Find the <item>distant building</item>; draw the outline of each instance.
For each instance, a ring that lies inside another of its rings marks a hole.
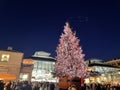
[[[54,79],[52,74],[54,70],[55,60],[53,57],[50,57],[50,53],[49,53],[42,51],[37,51],[39,52],[35,52],[35,54],[30,58],[35,62],[34,65],[32,73],[32,77],[31,81],[54,81],[52,82],[56,81],[56,79],[55,77]]]
[[[21,64],[23,59],[24,53],[15,51],[11,48],[13,47],[8,47],[8,49],[6,50],[0,50],[0,79],[9,80],[18,80],[19,78],[19,76],[21,68]]]
[[[6,50],[0,50],[0,79],[7,80],[25,80],[32,81],[30,80],[35,81],[55,81],[55,78],[53,78],[52,74],[54,70],[55,60],[53,57],[50,57],[50,53],[48,53],[43,51],[35,52],[36,53],[32,56],[28,58],[24,58],[24,53],[13,50],[12,47],[8,47],[8,49]]]
[[[54,66],[56,61],[55,58],[51,57],[49,53],[43,51],[39,51],[35,52],[35,54],[30,57],[26,58],[24,58],[24,53],[13,50],[13,48],[9,46],[7,50],[0,50],[0,79],[7,80],[5,81],[12,80],[19,80],[24,81],[22,80],[35,81],[40,81],[57,82],[58,80],[58,79],[53,77],[54,70]],[[85,81],[87,83],[91,83],[95,82],[102,83],[106,83],[115,84],[119,83],[120,84],[120,58],[111,60],[105,62],[105,61],[98,59],[94,58],[92,59],[86,60],[87,64],[88,64],[88,68],[87,69],[90,74],[90,77],[86,78]]]
[[[25,81],[23,80],[31,81],[32,76],[32,72],[34,65],[34,61],[32,59],[28,58],[22,60],[24,61],[22,62],[21,67],[19,78],[20,81]]]
[[[107,64],[120,67],[120,58],[114,58],[116,59],[109,60],[105,62]]]
[[[36,53],[30,57],[23,59],[22,65],[20,73],[20,77],[19,80],[24,81],[22,80],[35,81],[56,81],[55,77],[54,79],[52,74],[54,70],[55,60],[53,57],[50,57],[50,53],[49,53],[42,51],[36,51],[38,52],[34,52]]]
[[[95,82],[100,83],[104,83],[109,84],[107,83],[111,84],[120,83],[120,73],[119,72],[120,68],[118,66],[114,66],[109,64],[104,61],[99,59],[93,58],[94,59],[90,59],[86,61],[88,64],[88,70],[87,68],[88,72],[89,70],[90,76],[87,80],[86,78],[86,83],[94,83]]]

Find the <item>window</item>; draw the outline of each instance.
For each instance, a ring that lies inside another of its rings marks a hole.
[[[26,73],[20,73],[20,80],[24,81],[22,80],[28,80],[28,75],[30,74]]]
[[[8,62],[10,57],[11,56],[7,54],[3,54],[1,60],[3,62]]]

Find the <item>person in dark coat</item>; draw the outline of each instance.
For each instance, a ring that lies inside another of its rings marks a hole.
[[[12,90],[11,87],[11,82],[8,82],[6,85],[6,90]]]
[[[0,80],[0,90],[4,90],[4,81],[2,80]]]
[[[80,90],[86,90],[86,86],[82,84],[80,88]]]
[[[32,86],[28,84],[28,81],[25,81],[23,84],[22,90],[32,90]]]
[[[96,90],[101,90],[101,85],[99,83],[96,87]]]
[[[55,86],[54,83],[50,83],[50,90],[54,90]]]

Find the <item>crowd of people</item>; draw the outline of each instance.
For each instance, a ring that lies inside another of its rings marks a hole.
[[[105,84],[101,84],[97,83],[99,84],[91,83],[93,84],[85,84],[80,86],[79,88],[74,85],[72,85],[67,89],[70,90],[120,90],[120,85],[115,85]]]
[[[26,81],[18,82],[20,81],[16,82],[10,81],[5,83],[3,80],[0,80],[0,90],[63,90],[65,89],[60,88],[58,84],[59,83],[47,82],[30,82]],[[120,90],[120,85],[113,86],[109,84],[104,85],[100,84],[82,84],[79,88],[75,85],[72,85],[65,90],[119,90]]]
[[[23,81],[21,82],[17,81],[19,82],[14,82],[10,81],[5,83],[2,79],[0,82],[0,90],[60,90],[56,88],[58,87],[54,85],[56,85],[57,84],[50,82],[33,82]]]

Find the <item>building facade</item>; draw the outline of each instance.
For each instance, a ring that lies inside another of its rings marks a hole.
[[[24,80],[28,81],[31,81],[32,76],[32,72],[34,65],[34,61],[32,59],[28,58],[27,59],[23,59],[23,61],[21,67],[19,78],[20,81],[26,81]]]
[[[21,69],[21,65],[23,58],[24,54],[22,52],[18,52],[13,50],[12,47],[8,47],[8,49],[6,50],[0,50],[0,79],[9,80],[18,80],[19,78],[20,71]]]
[[[32,72],[32,77],[31,81],[45,81],[52,82],[56,82],[57,79],[53,77],[53,74],[52,74],[54,70],[55,60],[53,57],[50,57],[50,53],[45,52],[41,51],[39,52],[35,52],[35,53],[31,58],[34,62],[34,66]]]
[[[41,51],[43,52],[35,52],[35,54],[30,57],[26,58],[24,58],[24,53],[15,51],[11,48],[13,47],[8,47],[8,49],[6,50],[0,50],[0,81],[1,79],[7,81],[12,80],[17,81],[17,80],[21,81],[25,80],[30,81],[55,81],[55,77],[54,79],[52,73],[54,69],[55,59],[52,57],[50,57],[50,53],[45,52]]]
[[[26,58],[24,58],[24,53],[20,52],[18,52],[12,49],[12,47],[8,47],[8,49],[6,50],[0,50],[0,79],[7,80],[5,81],[12,80],[17,80],[24,81],[22,80],[35,81],[41,81],[54,82],[58,82],[58,79],[53,77],[54,69],[54,67],[56,60],[52,57],[49,55],[51,54],[43,51],[34,52],[36,53],[30,57]],[[97,59],[91,59],[86,61],[88,65],[88,67],[87,69],[90,74],[89,78],[86,78],[85,81],[87,83],[95,83],[93,82],[102,83],[111,83],[113,84],[120,83],[120,59],[111,60],[109,61],[103,62],[103,60]]]
[[[116,59],[109,60],[105,62],[107,64],[120,67],[120,58],[116,58]]]
[[[96,83],[111,84],[116,84],[120,83],[120,73],[119,72],[120,68],[118,66],[114,66],[107,63],[104,61],[103,63],[103,60],[97,59],[89,59],[91,60],[87,60],[88,66],[88,72],[90,73],[90,77],[85,79],[86,81],[86,83]]]

